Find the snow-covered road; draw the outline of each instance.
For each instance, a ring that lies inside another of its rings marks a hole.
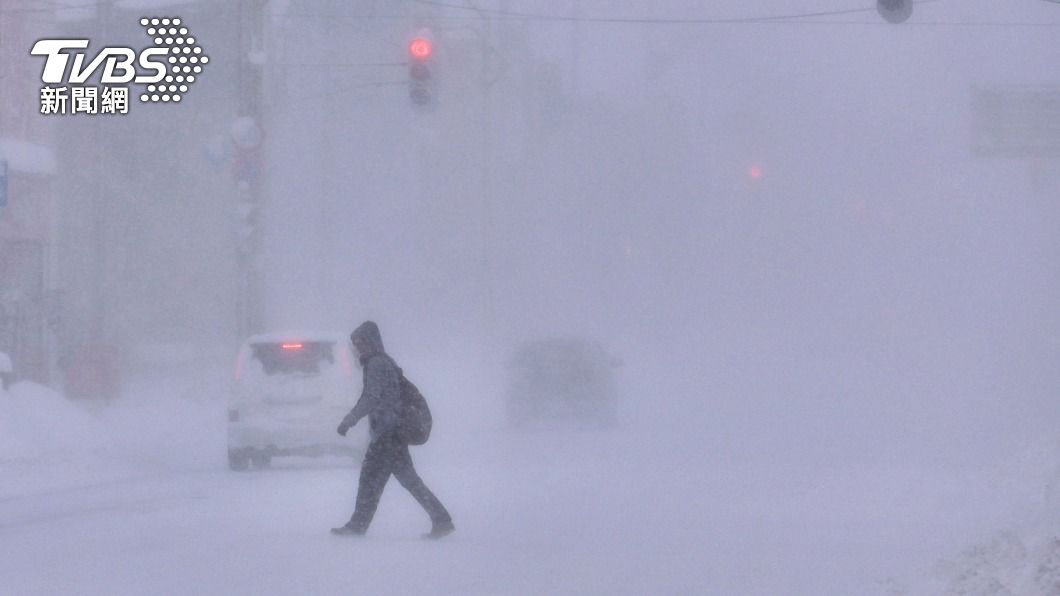
[[[2,502],[0,572],[12,593],[204,593],[350,593],[436,594],[625,593],[774,593],[782,585],[787,593],[817,593],[829,586],[872,584],[862,563],[875,565],[873,539],[842,529],[847,522],[813,506],[812,498],[795,503],[764,482],[759,488],[730,477],[712,483],[685,468],[689,461],[673,460],[668,470],[628,470],[604,454],[614,445],[600,437],[579,437],[581,452],[558,462],[548,451],[572,436],[534,437],[520,445],[500,444],[465,463],[446,465],[436,457],[420,457],[422,472],[452,509],[460,530],[442,543],[423,543],[417,535],[429,527],[426,518],[395,483],[390,486],[370,535],[362,540],[329,536],[328,527],[343,523],[351,510],[356,469],[297,462],[270,471],[235,474],[222,471],[179,472],[131,477],[104,483],[5,498]]]
[[[80,451],[72,446],[0,464],[0,593],[11,594],[858,594],[928,593],[906,578],[931,571],[934,562],[1018,519],[1018,512],[1041,504],[1035,485],[986,470],[836,467],[777,452],[755,456],[737,445],[727,450],[696,437],[663,434],[641,427],[606,431],[511,433],[497,427],[449,433],[444,425],[428,445],[412,451],[422,475],[452,511],[459,530],[440,543],[419,540],[430,523],[398,484],[391,482],[367,538],[332,537],[327,529],[346,521],[354,500],[357,469],[340,460],[279,460],[273,470],[232,473],[224,469],[221,403],[174,401],[148,408],[121,404],[83,421],[117,437]]]

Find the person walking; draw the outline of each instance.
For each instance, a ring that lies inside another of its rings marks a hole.
[[[356,348],[363,371],[363,389],[358,402],[339,424],[338,433],[343,436],[366,415],[369,419],[371,440],[361,467],[355,510],[347,524],[330,530],[335,535],[364,535],[373,518],[384,488],[391,474],[407,489],[429,515],[432,522],[432,530],[422,537],[430,539],[441,538],[453,532],[455,527],[448,511],[426,485],[415,470],[409,450],[409,440],[402,428],[403,418],[409,409],[403,405],[403,386],[419,393],[403,376],[403,372],[385,351],[378,326],[373,321],[366,321],[351,333],[352,344]]]

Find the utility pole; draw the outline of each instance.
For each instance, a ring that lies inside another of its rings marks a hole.
[[[237,145],[241,151],[240,164],[237,170],[237,200],[251,228],[239,246],[236,307],[238,341],[262,330],[263,320],[261,259],[263,244],[262,225],[264,154],[261,136],[264,41],[264,11],[266,0],[238,0],[237,46],[239,58],[237,76],[238,113],[236,122],[251,130],[233,131]],[[239,135],[247,136],[241,142]]]

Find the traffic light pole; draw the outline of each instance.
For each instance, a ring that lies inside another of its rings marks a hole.
[[[239,342],[254,333],[262,331],[262,290],[261,255],[262,251],[261,210],[263,201],[262,160],[264,152],[260,145],[251,148],[245,156],[247,162],[237,176],[237,201],[256,215],[256,221],[245,246],[239,246],[237,262],[236,328]],[[252,57],[263,42],[265,0],[238,0],[238,17],[237,46],[239,53],[237,85],[239,117],[248,119],[254,125],[260,128],[262,120],[262,66],[253,62]]]

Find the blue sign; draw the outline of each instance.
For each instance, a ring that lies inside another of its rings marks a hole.
[[[6,207],[8,200],[8,165],[6,160],[0,160],[0,208]]]

